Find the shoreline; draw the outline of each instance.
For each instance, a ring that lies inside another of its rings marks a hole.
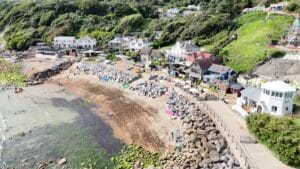
[[[32,86],[28,87],[21,93],[15,94],[13,90],[7,91],[0,93],[0,101],[1,111],[4,115],[7,127],[3,133],[6,138],[1,152],[0,167],[26,168],[37,168],[38,166],[53,167],[57,165],[57,161],[65,156],[68,160],[66,166],[71,167],[79,166],[83,162],[88,162],[88,158],[100,162],[97,166],[112,166],[113,162],[109,158],[120,152],[124,144],[118,139],[113,137],[112,128],[103,121],[95,112],[96,106],[91,104],[71,93],[63,87],[49,84],[43,84],[38,86]],[[0,126],[1,131],[3,131],[3,126]],[[7,99],[9,94],[10,100]]]
[[[143,96],[139,96],[136,92],[124,89],[119,85],[108,82],[99,82],[94,76],[85,74],[83,75],[77,75],[73,77],[66,70],[60,74],[52,78],[45,83],[59,83],[65,87],[74,94],[97,105],[101,109],[95,110],[100,117],[109,125],[113,128],[113,132],[115,137],[122,140],[127,144],[135,144],[151,152],[162,152],[175,146],[175,142],[170,138],[170,134],[175,128],[179,128],[178,122],[171,119],[164,111],[166,101],[168,97],[166,95],[155,99],[151,99]],[[156,105],[154,107],[150,105]]]

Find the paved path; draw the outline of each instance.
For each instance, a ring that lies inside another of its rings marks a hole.
[[[216,113],[217,113],[220,118],[228,129],[229,131],[233,132],[232,134],[238,139],[242,136],[251,136],[247,130],[245,121],[227,105],[219,101],[207,101],[206,103],[210,109],[211,109]],[[241,143],[242,146],[244,150],[246,150],[247,155],[254,163],[258,169],[292,169],[292,167],[290,167],[284,164],[275,157],[274,156],[264,145],[260,144],[249,144]]]

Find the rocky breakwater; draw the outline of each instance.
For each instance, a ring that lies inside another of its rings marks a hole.
[[[48,78],[59,73],[63,70],[65,70],[72,66],[73,62],[71,60],[67,59],[62,59],[55,61],[55,62],[51,67],[33,74],[32,75],[28,83],[30,85],[40,84],[42,83]]]
[[[230,150],[224,137],[220,133],[217,129],[214,123],[207,114],[201,112],[199,108],[193,103],[183,96],[178,94],[173,90],[170,95],[169,101],[167,103],[168,108],[175,113],[181,122],[182,128],[176,135],[172,133],[172,137],[176,140],[176,146],[175,150],[167,152],[162,156],[161,161],[163,168],[173,169],[176,168],[186,168],[219,169],[236,169],[240,168],[239,163],[234,157]]]
[[[108,65],[91,63],[85,63],[82,63],[80,67],[77,68],[86,73],[90,73],[98,76],[100,80],[107,81],[111,81],[119,84],[123,84],[130,83],[139,78],[140,77],[136,74],[132,72],[127,71],[123,71]]]
[[[135,86],[130,87],[130,89],[134,91],[138,91],[138,94],[141,95],[148,97],[155,98],[159,97],[165,94],[168,90],[168,88],[166,86],[157,84],[152,82],[146,81],[147,82],[140,83]]]

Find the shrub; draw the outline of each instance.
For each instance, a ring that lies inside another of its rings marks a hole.
[[[300,126],[296,125],[292,120],[285,117],[276,117],[266,114],[252,114],[246,119],[248,128],[250,132],[254,134],[260,142],[264,144],[283,162],[289,165],[300,166]]]
[[[275,58],[279,58],[283,57],[286,53],[283,51],[273,51],[272,53],[271,51],[270,57]]]

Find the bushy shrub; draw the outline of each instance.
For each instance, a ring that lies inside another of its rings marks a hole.
[[[255,135],[260,142],[264,144],[283,162],[289,165],[296,166],[300,166],[300,126],[296,125],[293,120],[289,119],[285,117],[276,117],[266,114],[251,114],[247,119],[247,124],[249,131]]]

